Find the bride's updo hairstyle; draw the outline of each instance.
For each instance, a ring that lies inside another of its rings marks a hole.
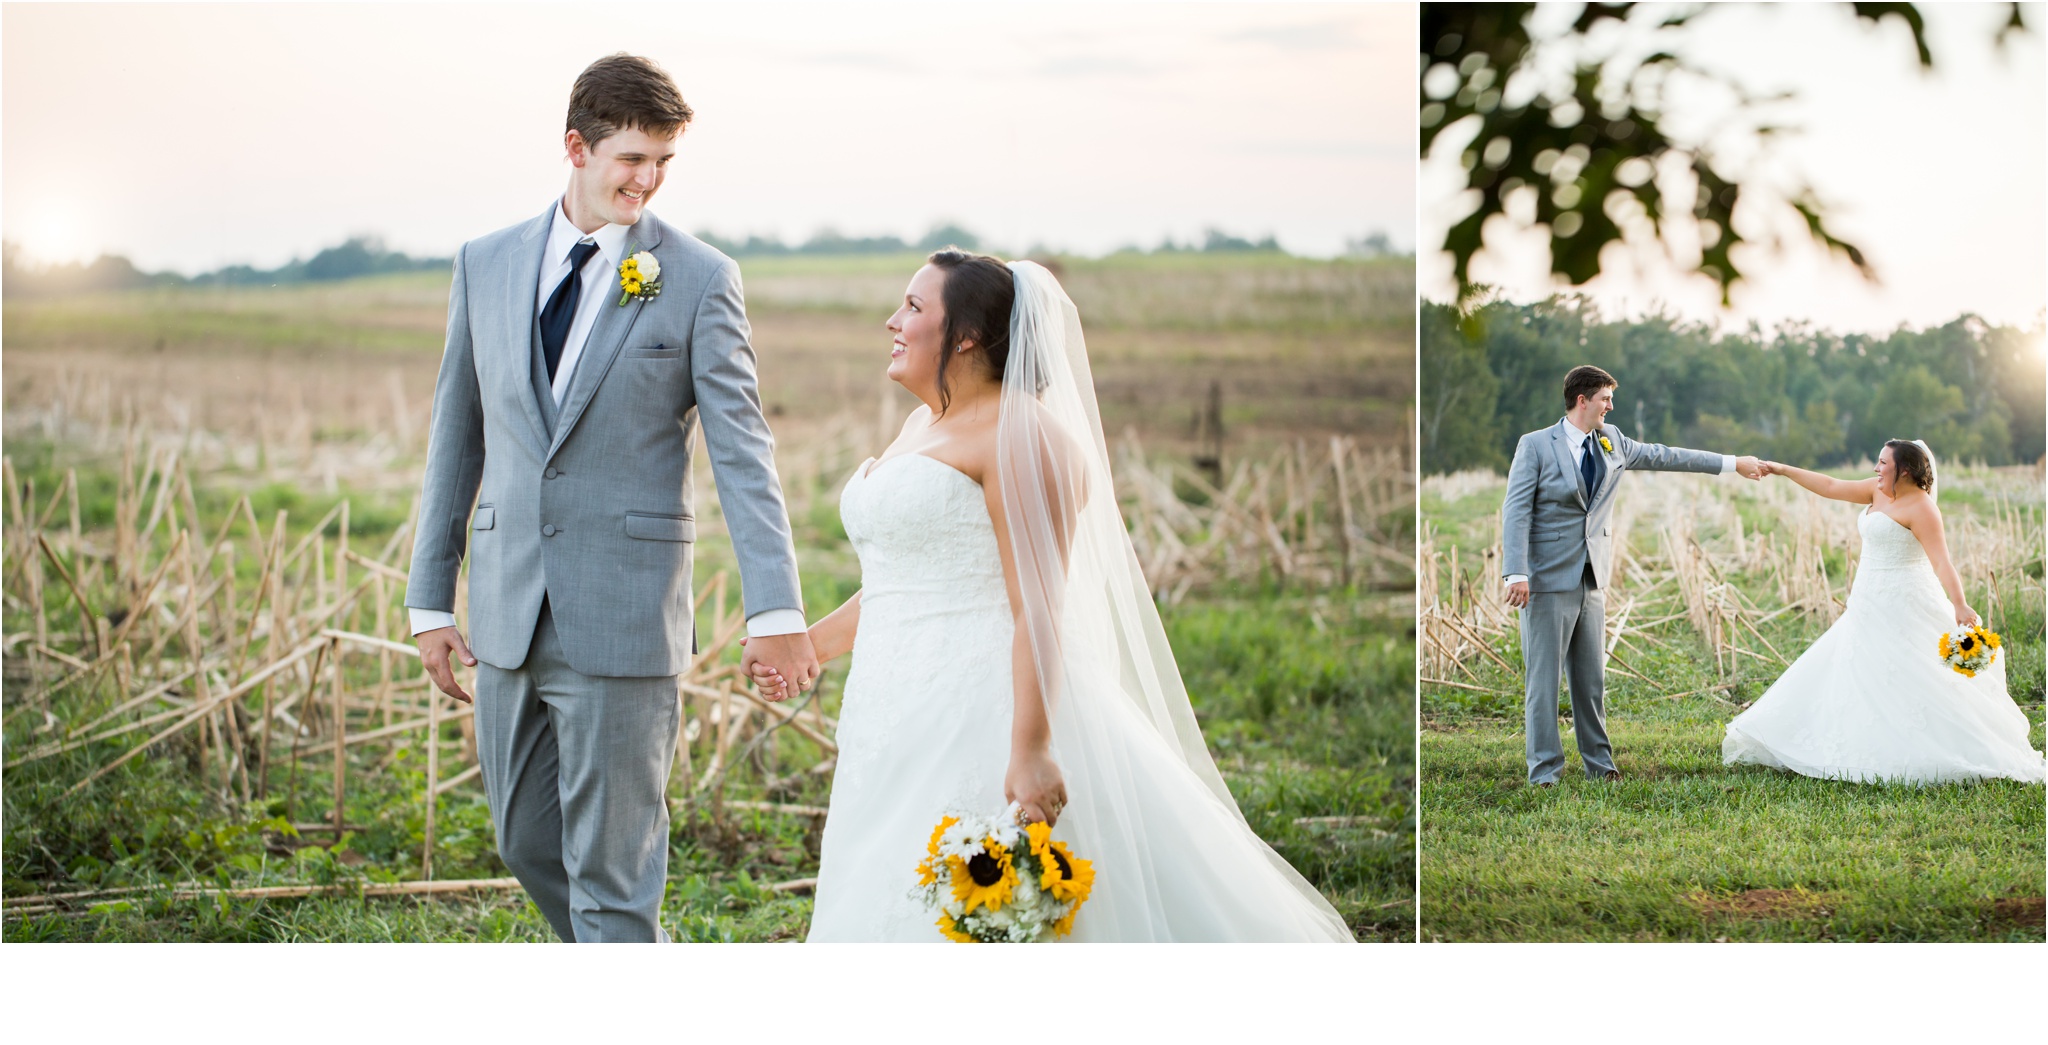
[[[1900,474],[1908,478],[1923,491],[1931,491],[1933,486],[1933,467],[1927,455],[1915,442],[1899,439],[1890,439],[1883,446],[1893,452],[1895,466]]]
[[[971,340],[985,372],[998,381],[1002,379],[1009,357],[1011,317],[1016,296],[1013,273],[1001,259],[948,247],[929,254],[927,262],[943,270],[946,276],[940,295],[946,318],[938,369],[938,379],[941,416],[950,405],[947,371],[960,343]]]

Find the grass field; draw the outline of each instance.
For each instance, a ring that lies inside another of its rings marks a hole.
[[[1729,940],[2042,941],[2045,803],[2042,788],[2006,782],[1918,787],[1849,784],[1720,763],[1722,728],[1783,671],[1772,650],[1793,658],[1827,626],[1830,611],[1769,613],[1801,598],[1839,603],[1854,558],[1852,507],[1819,502],[1796,490],[1687,476],[1631,477],[1616,529],[1630,544],[1608,605],[1610,640],[1619,635],[1607,675],[1608,729],[1624,781],[1614,784],[1585,781],[1566,725],[1569,767],[1555,790],[1525,785],[1519,643],[1498,595],[1497,514],[1504,485],[1497,477],[1469,474],[1426,480],[1421,497],[1424,629],[1442,645],[1424,653],[1422,699],[1422,933],[1426,940]],[[1951,470],[1944,476],[1943,505],[1970,597],[2006,637],[2010,692],[2033,722],[2032,744],[2043,746],[2040,472]],[[1681,581],[1666,549],[1697,541],[1720,589]]]
[[[288,666],[269,696],[170,736],[78,791],[73,788],[151,733],[85,739],[145,713],[176,719],[201,696],[177,674],[200,666],[216,693],[316,630],[323,605],[352,633],[399,637],[398,585],[361,560],[402,571],[445,301],[445,278],[408,276],[317,287],[159,292],[8,304],[5,315],[8,462],[4,895],[6,940],[540,940],[552,936],[519,890],[492,889],[433,898],[354,896],[422,881],[430,749],[436,758],[432,877],[439,881],[504,877],[461,721],[411,727],[430,707],[415,661],[352,646],[340,671],[316,657]],[[1355,467],[1379,438],[1399,457],[1408,391],[1407,266],[1252,257],[1070,260],[1063,276],[1087,315],[1107,428],[1144,449],[1155,485],[1194,497],[1168,523],[1133,517],[1185,540],[1165,621],[1213,752],[1253,826],[1328,895],[1363,939],[1413,939],[1412,601],[1399,593],[1413,500],[1381,479],[1349,492],[1358,513],[1349,584],[1336,584],[1333,488],[1308,449],[1352,438]],[[837,515],[837,488],[860,457],[879,452],[910,402],[879,377],[887,356],[881,325],[917,258],[749,262],[750,308],[812,615],[839,603],[859,582]],[[672,787],[675,820],[664,922],[679,940],[800,940],[807,924],[820,808],[830,792],[830,750],[735,695],[689,697],[690,741]],[[1185,458],[1191,413],[1213,380],[1223,384],[1229,485],[1220,502],[1201,493]],[[700,478],[698,572],[707,640],[738,613],[708,580],[733,566],[710,484]],[[1258,505],[1279,522],[1259,543],[1293,546],[1272,570],[1245,558],[1244,535],[1207,541]],[[833,668],[799,722],[828,740],[843,670]],[[99,646],[126,633],[107,669],[51,691]],[[726,685],[737,651],[727,645],[691,676],[711,691]],[[250,888],[333,885],[344,895],[249,897]],[[196,583],[181,581],[174,533],[190,534]],[[287,564],[266,590],[262,565],[271,546]],[[92,617],[75,606],[56,565],[75,577]],[[332,810],[337,765],[345,777],[339,838]],[[349,741],[333,762],[333,707]],[[330,511],[348,502],[347,550]],[[153,594],[137,583],[161,565],[166,579]],[[169,885],[242,893],[181,897]],[[373,591],[348,604],[342,581]]]

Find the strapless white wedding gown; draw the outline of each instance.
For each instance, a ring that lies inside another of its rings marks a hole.
[[[1013,706],[1011,655],[1014,621],[982,487],[958,470],[925,455],[905,454],[856,471],[841,495],[841,518],[862,565],[860,620],[837,730],[838,758],[826,825],[809,940],[943,942],[932,913],[911,893],[932,828],[949,812],[993,814],[1003,810]],[[1156,731],[1113,703],[1070,694],[1062,712],[1131,716],[1119,751],[1053,750],[1069,789],[1069,803],[1053,833],[1096,867],[1095,887],[1067,940],[1351,941],[1343,920],[1167,747]],[[1101,772],[1104,759],[1141,784],[1135,808],[1102,808],[1084,782]]]
[[[1843,616],[1803,653],[1754,705],[1728,724],[1723,746],[1724,764],[1755,763],[1828,779],[1924,783],[2002,778],[2042,783],[2048,764],[2029,744],[2029,721],[2007,693],[2004,651],[1991,668],[1969,678],[1954,671],[1936,654],[1939,635],[1956,627],[1953,609],[1918,539],[1906,527],[1880,512],[1867,509],[1858,520],[1864,548]]]

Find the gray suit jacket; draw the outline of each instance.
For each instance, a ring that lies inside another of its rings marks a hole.
[[[1585,564],[1590,560],[1598,587],[1609,585],[1613,553],[1611,522],[1614,500],[1622,472],[1628,469],[1719,473],[1724,465],[1721,454],[1632,441],[1613,425],[1604,425],[1589,438],[1607,437],[1613,450],[1602,449],[1605,474],[1589,503],[1565,427],[1570,422],[1562,420],[1556,425],[1522,436],[1518,443],[1509,472],[1507,491],[1502,510],[1503,576],[1526,575],[1532,592],[1566,592],[1578,589]]]
[[[740,570],[746,614],[802,606],[793,543],[756,386],[756,369],[736,262],[648,214],[628,233],[627,252],[651,251],[660,262],[662,290],[653,300],[603,301],[558,413],[541,362],[535,296],[556,202],[537,218],[466,243],[455,258],[445,351],[437,380],[407,607],[450,610],[464,550],[470,557],[470,644],[477,658],[501,668],[517,669],[525,660],[545,594],[571,668],[587,676],[670,676],[686,670],[692,651],[691,565],[695,532],[691,476],[694,421],[701,421]]]

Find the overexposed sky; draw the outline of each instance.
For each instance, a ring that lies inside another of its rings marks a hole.
[[[653,211],[681,228],[801,240],[825,225],[850,235],[920,235],[939,220],[955,220],[1008,250],[1041,244],[1091,253],[1198,236],[1209,225],[1252,237],[1271,233],[1293,251],[1327,256],[1375,229],[1412,244],[1415,10],[1408,5],[1142,4],[636,4],[561,5],[6,5],[0,228],[40,261],[124,253],[145,269],[207,270],[230,262],[271,266],[366,232],[412,254],[448,254],[462,241],[540,213],[567,180],[561,140],[568,88],[585,64],[617,49],[651,56],[668,68],[697,114]]]
[[[2036,2],[2023,9],[2031,30],[1995,49],[1991,36],[2007,10],[2003,4],[1922,4],[1936,66],[1931,74],[1920,73],[1909,32],[1894,18],[1874,29],[1838,4],[1716,5],[1682,33],[1681,57],[1706,68],[1728,72],[1757,94],[1790,89],[1796,98],[1769,111],[1803,131],[1780,142],[1773,176],[1801,173],[1831,206],[1833,231],[1866,250],[1882,281],[1867,284],[1844,262],[1831,261],[1796,229],[1783,229],[1790,249],[1782,256],[1735,255],[1747,277],[1734,291],[1732,310],[1720,310],[1717,285],[1656,262],[1635,266],[1625,252],[1602,255],[1620,264],[1582,288],[1614,313],[1637,314],[1656,308],[1735,326],[1803,319],[1836,331],[1881,331],[1943,323],[1966,311],[2019,327],[2038,324],[2048,296],[2048,81],[2043,59],[2048,13]],[[1500,284],[1517,301],[1550,294],[1542,234],[1533,242],[1517,237],[1488,237],[1503,248],[1472,267],[1475,280]],[[1420,173],[1419,240],[1432,247],[1463,212],[1454,200],[1462,181],[1455,150],[1440,149]],[[1417,272],[1425,296],[1445,301],[1453,294],[1449,256],[1425,247]],[[1687,112],[1674,97],[1667,122],[1673,128],[1710,119],[1712,99],[1698,99],[1701,111]]]

